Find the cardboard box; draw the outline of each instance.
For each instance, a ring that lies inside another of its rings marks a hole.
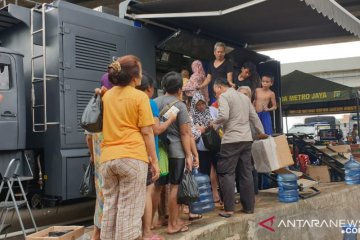
[[[318,166],[311,165],[307,166],[306,174],[316,181],[324,183],[328,183],[331,182],[329,170],[328,166],[323,166],[325,165],[319,166]]]
[[[272,171],[277,170],[284,167],[293,165],[294,164],[287,140],[286,135],[281,135],[276,137],[271,137],[267,139],[255,141],[252,146],[252,155],[255,163],[255,167],[259,173],[271,172]]]
[[[350,147],[352,156],[358,161],[360,161],[360,144],[351,144]]]
[[[339,145],[331,146],[332,145],[328,146],[328,148],[336,152],[341,153],[347,153],[351,151],[350,146],[351,145]]]
[[[32,234],[27,236],[25,240],[75,240],[83,236],[84,234],[84,227],[82,226],[54,226]],[[49,233],[52,232],[67,232],[65,231],[70,231],[68,232],[63,235],[55,237],[49,237]]]

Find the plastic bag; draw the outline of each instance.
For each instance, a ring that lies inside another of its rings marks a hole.
[[[87,197],[96,197],[95,181],[94,176],[94,165],[93,163],[89,163],[87,167],[80,186],[80,194]]]
[[[163,142],[159,142],[159,160],[160,176],[165,176],[169,174],[169,170],[168,155],[165,148],[162,143]]]
[[[194,176],[190,171],[185,170],[184,175],[179,187],[177,196],[177,200],[178,204],[186,204],[188,205],[189,203],[194,202],[198,200],[200,195],[199,192],[198,186]]]
[[[209,151],[213,151],[216,152],[220,151],[221,139],[218,133],[212,128],[202,134],[202,138],[205,146]]]
[[[103,119],[102,108],[102,104],[101,97],[95,94],[90,100],[83,112],[80,124],[81,127],[89,132],[101,132],[102,130]]]

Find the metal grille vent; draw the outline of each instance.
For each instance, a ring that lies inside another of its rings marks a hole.
[[[80,123],[83,112],[94,92],[92,91],[77,90],[76,93],[77,112],[77,132],[84,132],[84,129],[81,128]]]
[[[110,52],[116,52],[117,48],[116,44],[109,43],[80,36],[75,36],[75,62],[76,68],[80,68],[82,69],[99,71],[104,72],[107,70],[107,67],[111,60],[111,56]]]

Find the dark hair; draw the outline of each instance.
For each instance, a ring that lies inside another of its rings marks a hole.
[[[140,65],[141,63],[139,58],[133,55],[128,55],[121,57],[116,60],[120,65],[120,69],[116,69],[113,62],[109,67],[108,69],[109,75],[109,80],[113,85],[120,86],[125,86],[129,85],[131,81],[135,78],[139,78],[140,76]]]
[[[230,87],[229,83],[228,83],[227,79],[223,78],[217,78],[216,80],[215,78],[214,85],[218,85],[223,86]]]
[[[256,73],[256,68],[255,64],[249,61],[245,62],[242,66],[242,68],[247,69],[249,69],[249,71],[252,75],[255,71]]]
[[[173,94],[177,93],[182,87],[183,86],[183,82],[181,74],[177,72],[171,71],[164,75],[162,79],[162,86],[166,93]]]
[[[135,87],[139,90],[144,91],[148,89],[150,87],[154,87],[154,83],[155,83],[153,78],[146,72],[144,71],[142,75],[141,84],[142,85]]]
[[[272,83],[274,82],[274,78],[273,74],[270,73],[270,72],[266,72],[262,74],[262,77],[266,77],[270,78]]]

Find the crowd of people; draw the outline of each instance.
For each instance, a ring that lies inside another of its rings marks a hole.
[[[254,139],[265,138],[272,133],[272,126],[269,112],[276,109],[275,95],[270,89],[274,80],[272,74],[263,74],[261,82],[250,77],[256,75],[256,67],[251,63],[244,64],[237,78],[233,79],[232,66],[225,57],[225,43],[216,43],[214,47],[215,60],[211,63],[206,75],[201,61],[197,60],[191,64],[192,74],[184,70],[181,74],[173,71],[164,75],[161,82],[161,87],[164,91],[164,95],[152,99],[156,85],[154,79],[142,69],[141,61],[136,56],[130,55],[121,57],[108,66],[108,71],[101,80],[102,87],[94,91],[102,96],[103,108],[103,133],[87,134],[87,141],[95,168],[95,178],[97,189],[97,200],[94,221],[94,231],[92,239],[149,239],[156,240],[165,238],[152,232],[159,226],[167,226],[167,234],[174,234],[188,231],[192,219],[201,219],[202,215],[189,212],[189,207],[178,204],[177,199],[178,191],[185,169],[190,171],[194,168],[198,168],[200,172],[209,176],[211,180],[214,202],[223,209],[218,215],[227,218],[234,214],[235,198],[235,182],[240,194],[243,213],[250,214],[254,213],[256,186],[256,172],[251,156],[251,146]],[[222,137],[220,151],[208,150],[201,136],[210,129],[214,130]],[[189,216],[188,221],[180,217],[181,211]],[[177,111],[168,111],[174,107]]]

